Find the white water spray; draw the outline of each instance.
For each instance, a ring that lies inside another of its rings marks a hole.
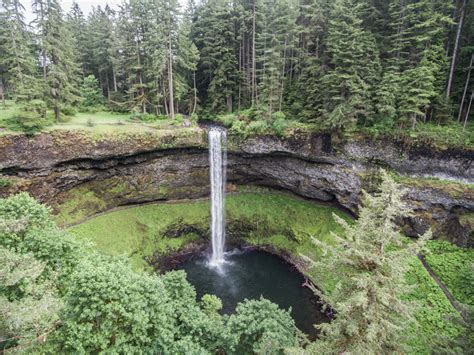
[[[219,265],[224,262],[225,227],[225,216],[224,212],[226,173],[226,130],[219,128],[211,128],[209,131],[209,149],[210,171],[211,195],[211,213],[212,223],[211,227],[212,239],[212,254],[210,262],[211,265]]]

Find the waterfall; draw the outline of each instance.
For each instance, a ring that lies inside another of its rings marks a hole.
[[[221,128],[211,128],[209,131],[209,149],[210,171],[211,197],[211,214],[212,222],[211,226],[212,240],[212,254],[210,262],[211,265],[218,265],[224,261],[225,227],[225,218],[224,211],[225,193],[226,171],[226,131]]]

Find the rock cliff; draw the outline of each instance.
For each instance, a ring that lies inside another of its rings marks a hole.
[[[334,203],[356,214],[362,189],[373,191],[377,185],[379,168],[386,168],[408,189],[407,200],[416,212],[414,216],[402,222],[407,234],[414,236],[431,227],[438,236],[444,236],[462,246],[473,246],[474,176],[474,150],[450,150],[438,151],[428,147],[405,147],[392,141],[371,141],[362,139],[335,142],[329,134],[301,134],[286,138],[267,136],[247,138],[229,137],[228,158],[228,179],[230,191],[236,185],[258,185],[287,190],[306,198]],[[117,206],[163,200],[191,199],[208,196],[209,192],[207,136],[203,128],[184,128],[153,133],[94,136],[90,133],[69,131],[54,131],[33,136],[11,135],[0,137],[0,194],[4,196],[20,191],[27,191],[43,202],[50,204],[57,213],[73,216],[76,220]]]

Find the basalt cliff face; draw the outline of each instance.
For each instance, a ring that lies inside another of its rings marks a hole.
[[[256,185],[287,190],[306,198],[334,203],[357,215],[362,189],[372,191],[377,187],[380,167],[390,170],[408,190],[406,198],[416,215],[401,222],[407,234],[415,236],[430,228],[439,236],[445,236],[459,245],[473,247],[474,189],[466,183],[474,183],[474,150],[449,150],[439,151],[426,147],[405,148],[395,142],[379,140],[375,142],[361,139],[349,142],[335,141],[327,134],[297,134],[288,138],[265,136],[244,139],[230,136],[228,150],[228,190],[232,191],[241,185]],[[40,200],[52,206],[54,211],[73,216],[77,220],[118,206],[164,200],[194,199],[209,196],[209,168],[206,130],[198,128],[185,128],[151,133],[97,136],[87,132],[57,131],[27,137],[23,135],[9,135],[0,137],[0,194],[4,196],[25,190]]]

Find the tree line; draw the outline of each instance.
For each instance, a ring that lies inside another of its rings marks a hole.
[[[29,104],[24,108],[44,113],[45,107],[53,110],[57,119],[69,107],[80,106],[88,89],[96,88],[102,93],[104,102],[113,110],[173,116],[178,112],[191,115],[197,113],[205,117],[221,113],[238,113],[251,107],[260,117],[272,121],[278,111],[298,120],[336,129],[359,125],[386,124],[414,128],[419,121],[441,123],[456,120],[465,124],[471,112],[474,21],[472,1],[464,0],[233,0],[204,0],[198,3],[189,0],[186,8],[181,10],[176,0],[126,0],[116,8],[96,6],[86,18],[76,2],[68,13],[64,13],[58,0],[33,0],[34,18],[32,23],[25,23],[24,8],[20,0],[2,0],[0,16],[0,59],[1,91],[3,95]]]

